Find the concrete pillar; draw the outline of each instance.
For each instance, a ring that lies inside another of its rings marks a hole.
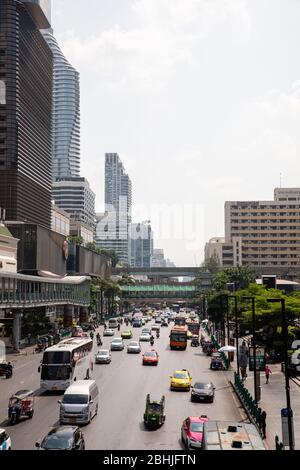
[[[76,321],[76,322],[80,322],[80,307],[76,306],[74,306],[74,317]]]
[[[80,324],[85,323],[88,321],[88,308],[86,307],[80,307]]]
[[[13,316],[13,347],[16,352],[20,352],[20,348],[21,330],[21,318],[22,312],[20,311],[14,311]]]
[[[72,323],[74,314],[74,306],[72,305],[65,305],[64,308],[64,326],[65,328],[70,327],[72,327]]]

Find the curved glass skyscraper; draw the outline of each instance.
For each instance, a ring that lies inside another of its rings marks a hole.
[[[79,74],[73,66],[72,67],[63,54],[50,29],[43,31],[44,37],[52,51],[53,55],[53,154],[53,181],[63,178],[80,177],[80,91]]]

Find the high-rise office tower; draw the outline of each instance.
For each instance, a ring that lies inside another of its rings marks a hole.
[[[128,234],[129,230],[129,225],[131,220],[132,190],[132,186],[130,178],[126,173],[123,165],[117,153],[107,153],[105,156],[105,213],[102,218],[98,223],[97,227],[96,240],[98,246],[105,249],[110,249],[116,251],[121,262],[130,263],[130,247]]]
[[[1,0],[0,5],[0,207],[6,210],[6,219],[12,221],[29,222],[38,224],[50,229],[51,225],[51,192],[52,130],[51,118],[52,112],[52,70],[53,61],[52,54],[40,31],[41,28],[49,28],[50,1],[33,1]]]
[[[53,180],[80,176],[80,89],[79,74],[76,70],[68,61],[63,54],[51,30],[42,31],[44,37],[50,48],[53,54],[53,119],[52,123],[53,127],[53,159],[52,172]]]
[[[132,267],[151,267],[151,259],[153,252],[153,233],[151,227],[150,222],[144,222],[142,223],[138,223],[130,224],[130,253],[131,261],[130,263]]]

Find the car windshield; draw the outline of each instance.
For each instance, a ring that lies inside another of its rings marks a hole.
[[[116,339],[115,339],[111,342],[114,343],[121,343],[122,342],[122,338],[118,338]]]
[[[179,372],[181,373],[174,373],[174,378],[179,379],[187,379],[188,377],[187,378],[187,373]]]
[[[148,352],[146,352],[145,355],[147,357],[156,357],[156,352],[152,351]]]
[[[202,389],[207,390],[211,389],[211,384],[201,383],[196,383],[194,387],[194,388],[198,389]]]
[[[149,403],[148,410],[150,412],[159,412],[161,411],[161,407],[160,404],[155,403],[151,403],[150,405]]]
[[[130,345],[128,346],[133,347],[139,347],[139,343],[137,342],[132,342],[128,344]]]
[[[191,432],[200,433],[204,432],[203,431],[203,423],[201,422],[194,422],[190,424],[192,425],[191,426],[190,428]]]
[[[88,395],[79,395],[65,394],[63,397],[62,403],[67,404],[87,404],[88,402]]]
[[[65,436],[52,434],[52,435],[46,437],[43,442],[42,444],[42,448],[45,449],[54,449],[61,450],[70,449],[72,446],[72,437],[70,436]]]
[[[105,356],[109,355],[109,352],[105,350],[101,351],[100,350],[97,354],[100,356]]]

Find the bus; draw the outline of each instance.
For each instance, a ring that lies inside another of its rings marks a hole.
[[[208,421],[204,423],[202,447],[203,450],[266,450],[262,439],[255,425],[241,422],[215,421]]]
[[[170,348],[171,350],[176,349],[186,350],[187,346],[187,326],[183,325],[176,325],[171,329],[170,338]]]
[[[200,322],[195,320],[188,319],[186,322],[186,323],[188,330],[189,331],[194,335],[199,336],[200,330]]]
[[[187,318],[187,314],[183,313],[178,313],[180,314],[177,314],[174,320],[175,321],[175,325],[182,326],[186,325]]]
[[[116,318],[112,318],[110,319],[109,319],[108,323],[108,327],[111,328],[117,328],[118,326],[118,322]]]
[[[91,375],[93,368],[93,355],[92,357],[93,341],[89,338],[70,338],[48,348],[44,352],[43,357],[39,371],[41,375],[40,387],[45,391],[62,391],[67,389],[74,381],[79,380],[88,379]]]

